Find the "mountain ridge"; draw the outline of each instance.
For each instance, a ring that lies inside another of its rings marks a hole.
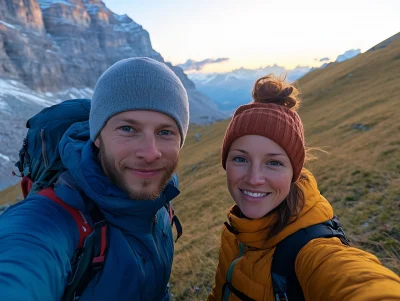
[[[0,88],[0,166],[0,190],[19,180],[11,176],[11,171],[15,169],[13,165],[18,159],[18,152],[27,129],[25,125],[27,119],[45,107],[72,98],[91,98],[94,86],[98,78],[110,65],[124,58],[144,56],[150,57],[166,64],[180,79],[188,92],[191,123],[207,123],[225,119],[228,115],[220,111],[216,105],[209,97],[197,90],[194,83],[190,80],[182,69],[165,61],[161,54],[153,49],[149,33],[127,15],[118,15],[109,10],[101,0],[0,0]]]

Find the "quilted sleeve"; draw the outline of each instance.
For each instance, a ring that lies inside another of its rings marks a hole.
[[[76,223],[66,210],[59,205],[43,197],[38,196],[10,207],[0,218],[0,300],[15,301],[19,300],[32,301],[52,301],[61,299],[71,271],[70,260],[78,243],[79,235]]]
[[[336,301],[357,301],[400,300],[400,278],[393,272],[381,265],[376,256],[356,248],[343,245],[338,238],[319,238],[311,241],[300,251],[296,259],[295,270],[306,300],[315,301],[319,300]]]

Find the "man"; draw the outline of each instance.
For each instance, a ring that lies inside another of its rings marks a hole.
[[[61,158],[73,183],[57,184],[54,191],[62,201],[86,214],[89,203],[98,208],[106,221],[108,229],[107,255],[102,269],[84,288],[79,300],[169,300],[168,285],[173,257],[173,239],[168,212],[163,206],[180,193],[170,180],[178,163],[178,156],[185,139],[189,124],[188,96],[180,80],[166,65],[149,58],[132,58],[118,62],[105,71],[96,84],[91,104],[89,122],[90,140],[86,142],[80,139],[84,130],[81,124],[77,124],[68,129],[58,147]],[[76,222],[65,208],[41,195],[34,195],[10,208],[0,219],[0,300],[61,300],[68,283],[73,280],[71,263],[77,248],[80,236]]]

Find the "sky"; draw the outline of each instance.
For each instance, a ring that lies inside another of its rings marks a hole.
[[[291,69],[297,66],[321,66],[320,59],[327,58],[333,61],[341,54],[350,49],[359,49],[363,52],[400,31],[400,0],[317,0],[199,0],[102,0],[108,8],[118,14],[126,14],[149,32],[153,48],[163,56],[164,60],[176,65],[185,63],[189,59],[197,61],[227,58],[218,63],[208,64],[198,72],[208,73],[213,72],[227,72],[241,67],[253,69],[275,64]]]

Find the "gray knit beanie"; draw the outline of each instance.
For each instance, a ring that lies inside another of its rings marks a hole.
[[[150,58],[144,57],[136,57],[119,61],[107,69],[97,81],[92,98],[89,121],[91,141],[95,141],[108,120],[115,115],[122,112],[134,110],[149,110],[163,113],[173,118],[176,122],[180,131],[181,137],[181,147],[183,144],[187,133],[189,122],[189,106],[187,93],[181,81],[167,65]]]

